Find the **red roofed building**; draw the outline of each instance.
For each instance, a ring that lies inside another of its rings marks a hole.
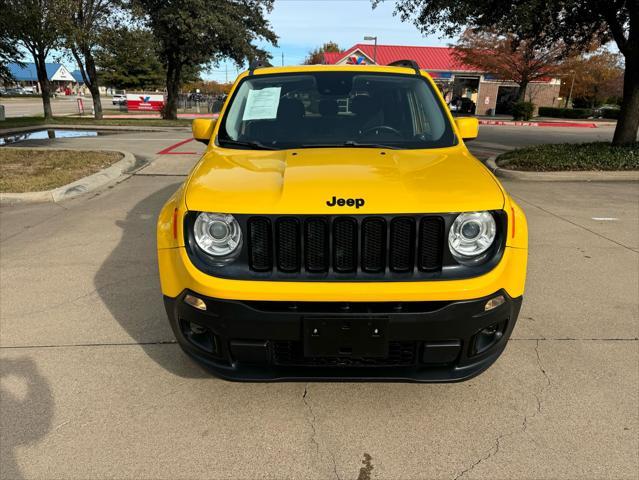
[[[371,64],[386,65],[401,60],[414,60],[421,69],[429,73],[441,90],[448,102],[456,104],[460,98],[467,98],[476,104],[476,113],[482,115],[494,113],[509,113],[510,106],[517,93],[518,87],[513,81],[499,79],[488,72],[480,72],[477,68],[460,63],[452,54],[453,49],[449,47],[412,46],[357,44],[342,52],[324,52],[324,64]],[[526,99],[535,103],[537,107],[558,105],[560,83],[559,79],[549,79],[543,82],[532,82],[527,88]],[[469,103],[464,99],[464,105]]]

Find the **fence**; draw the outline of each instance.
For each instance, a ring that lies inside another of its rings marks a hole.
[[[211,95],[193,93],[189,94],[179,94],[178,99],[178,109],[186,112],[195,113],[219,113],[222,107],[224,101],[224,97],[217,95]]]

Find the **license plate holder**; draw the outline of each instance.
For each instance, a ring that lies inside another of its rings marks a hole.
[[[388,318],[380,317],[308,317],[303,319],[304,355],[308,357],[360,357],[383,358],[388,356],[388,340],[387,336]]]

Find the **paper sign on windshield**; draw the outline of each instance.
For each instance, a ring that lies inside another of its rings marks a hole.
[[[258,90],[250,90],[248,93],[247,100],[243,116],[243,120],[276,119],[279,104],[281,87],[269,87]]]

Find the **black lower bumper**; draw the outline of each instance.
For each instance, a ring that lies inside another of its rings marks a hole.
[[[475,300],[443,302],[276,302],[221,300],[186,291],[176,298],[165,297],[165,306],[176,337],[183,350],[221,378],[250,381],[289,380],[365,380],[439,382],[459,381],[471,378],[488,368],[501,354],[514,327],[523,297],[511,298],[503,291]],[[183,301],[187,295],[193,295],[204,302],[206,310],[199,309]],[[486,301],[501,295],[505,302],[485,312]]]

